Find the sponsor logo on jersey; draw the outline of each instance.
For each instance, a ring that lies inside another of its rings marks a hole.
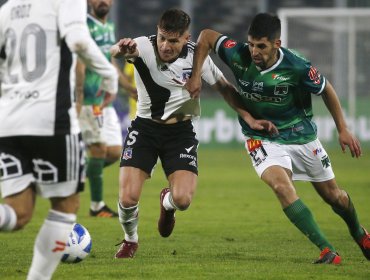
[[[261,94],[257,93],[251,93],[241,90],[243,89],[239,87],[239,94],[247,99],[248,99],[255,102],[259,102],[263,101],[267,102],[280,103],[282,102],[283,98],[275,96],[262,96]]]
[[[239,70],[243,71],[247,71],[248,69],[248,67],[241,65],[236,62],[233,62],[233,66]]]
[[[253,83],[252,90],[255,91],[259,92],[263,92],[263,88],[264,84],[263,82],[259,82],[253,81]]]
[[[247,147],[249,152],[251,152],[261,147],[262,145],[262,141],[260,140],[252,139],[248,139],[247,142]]]
[[[311,66],[309,71],[308,74],[309,77],[311,81],[313,81],[314,84],[319,85],[321,81],[320,79],[321,75],[320,74],[315,67]]]
[[[185,82],[190,78],[192,71],[186,70],[188,71],[184,71],[182,74],[182,81]],[[183,70],[185,70],[184,68]]]
[[[246,87],[251,83],[240,79],[238,79],[239,83]]]
[[[281,76],[281,75],[273,73],[272,76],[273,79],[275,80],[286,81],[290,79],[290,77]]]
[[[224,47],[228,49],[229,48],[233,48],[237,43],[236,41],[232,40],[228,39],[230,40],[226,40],[228,41],[224,42],[224,45],[223,43]]]
[[[127,147],[126,149],[125,147],[124,153],[123,151],[122,158],[123,160],[127,160],[132,158],[132,149],[131,147]]]
[[[288,93],[288,85],[276,85],[274,91],[274,95],[283,96],[287,95]]]

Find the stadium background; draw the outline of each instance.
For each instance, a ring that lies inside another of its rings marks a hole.
[[[370,102],[370,91],[367,80],[370,76],[370,68],[368,64],[370,60],[370,0],[256,0],[252,1],[238,0],[221,1],[217,0],[115,0],[110,16],[116,25],[116,33],[117,39],[123,37],[134,37],[156,33],[156,23],[163,10],[172,7],[179,7],[188,12],[192,18],[191,32],[194,42],[203,28],[211,28],[239,40],[245,41],[247,28],[252,17],[258,12],[267,12],[280,13],[282,9],[327,8],[348,8],[348,15],[352,14],[349,9],[368,10],[369,16],[356,21],[356,30],[335,28],[349,26],[349,18],[344,17],[340,19],[310,17],[302,18],[298,17],[288,22],[289,41],[282,43],[297,50],[310,59],[312,63],[334,84],[342,103],[349,124],[361,141],[364,147],[370,147],[370,113],[368,109]],[[205,85],[202,95],[202,116],[196,123],[198,137],[203,147],[239,147],[243,140],[235,114],[225,104],[220,96]],[[319,137],[325,145],[330,147],[337,144],[335,125],[323,104],[321,98],[313,97],[315,117],[318,128]],[[122,122],[122,129],[124,136],[129,123],[127,95],[121,94],[115,104]],[[228,68],[223,65],[216,56],[212,55],[216,63],[230,80],[234,80]],[[350,65],[354,65],[356,73],[350,82],[349,75],[353,70],[348,71]],[[350,49],[350,41],[355,37],[354,50]],[[351,97],[348,89],[351,84],[354,97]],[[0,0],[0,5],[6,1]]]

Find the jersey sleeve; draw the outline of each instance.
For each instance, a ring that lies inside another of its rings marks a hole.
[[[203,80],[207,82],[209,85],[213,85],[219,80],[223,77],[223,73],[220,70],[214,63],[212,59],[208,56],[205,61],[202,68],[202,72],[201,76]]]
[[[312,66],[310,62],[306,62],[305,65],[305,69],[304,67],[301,83],[302,81],[302,87],[303,91],[307,93],[311,93],[316,95],[320,95],[323,91],[325,87],[326,83],[326,78],[313,66]]]
[[[59,7],[58,20],[59,29],[61,38],[65,37],[67,33],[76,28],[80,28],[85,29],[87,28],[86,20],[87,12],[87,2],[84,0],[62,0]]]
[[[226,65],[228,65],[235,75],[241,74],[243,72],[248,68],[251,62],[251,56],[248,47],[248,45],[244,43],[238,42],[222,34],[217,40],[214,47],[215,52]]]
[[[139,55],[137,55],[143,59],[143,61],[149,61],[150,59],[151,52],[150,51],[152,48],[152,44],[148,37],[144,36],[142,36],[134,39],[137,44],[137,48]]]

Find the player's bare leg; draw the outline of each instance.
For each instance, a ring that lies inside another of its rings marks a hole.
[[[138,231],[139,207],[138,205],[142,190],[143,185],[145,181],[149,176],[148,174],[140,169],[132,167],[120,167],[119,190],[119,199],[118,208],[119,220],[125,234],[123,241],[119,243],[120,247],[116,253],[115,258],[132,258],[138,248]]]
[[[343,190],[339,188],[335,180],[334,179],[323,182],[312,182],[312,183],[316,190],[323,199],[332,207],[333,211],[341,217],[347,225],[350,233],[352,237],[359,246],[363,253],[366,258],[370,261],[370,234],[366,230],[360,223],[353,203],[349,195]]]
[[[182,211],[187,209],[190,205],[194,193],[197,185],[197,175],[192,172],[184,170],[178,170],[171,174],[168,178],[170,184],[170,188],[165,188],[161,191],[160,196],[160,217],[158,221],[158,228],[159,232],[162,237],[166,237],[170,236],[173,230],[175,223],[175,211],[178,210]]]
[[[282,206],[284,212],[289,219],[303,234],[309,238],[311,242],[317,246],[321,251],[320,258],[313,263],[328,263],[339,264],[341,260],[335,249],[329,242],[321,231],[312,214],[308,207],[305,205],[297,195],[291,177],[291,172],[279,166],[271,166],[265,170],[261,177],[264,182],[268,184],[275,193]]]

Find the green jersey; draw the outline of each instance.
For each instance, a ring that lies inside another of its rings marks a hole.
[[[89,14],[87,17],[87,23],[91,36],[107,59],[111,61],[110,48],[115,42],[115,30],[114,23],[109,20],[104,24],[96,19]],[[85,72],[84,93],[84,105],[100,105],[104,97],[104,94],[97,96],[98,91],[100,87],[102,80],[101,76],[87,68],[86,68]]]
[[[311,94],[320,95],[324,89],[327,80],[312,66],[310,62],[300,55],[293,51],[285,48],[280,47],[278,60],[274,65],[267,69],[262,71],[252,61],[248,45],[249,44],[237,42],[225,36],[221,36],[217,41],[215,45],[215,51],[223,61],[227,64],[234,74],[240,94],[247,110],[254,118],[268,120],[274,123],[279,130],[279,135],[270,136],[265,132],[252,130],[243,119],[239,116],[239,122],[242,128],[243,134],[254,139],[262,139],[285,144],[302,144],[307,143],[317,138],[317,131],[316,126],[312,120],[312,107]]]

